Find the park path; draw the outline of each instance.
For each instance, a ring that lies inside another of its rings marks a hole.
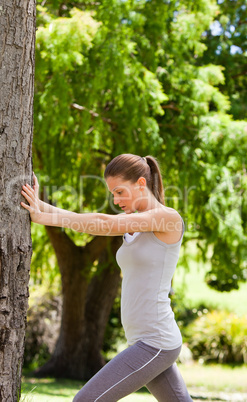
[[[217,392],[203,392],[199,390],[189,389],[190,394],[193,400],[194,401],[217,402],[247,402],[247,393],[237,393]]]

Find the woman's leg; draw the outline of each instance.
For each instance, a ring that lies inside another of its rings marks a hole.
[[[186,386],[182,377],[175,362],[173,365],[156,377],[150,382],[146,386],[148,389],[155,397],[159,402],[191,402],[192,400],[187,390]]]
[[[173,364],[179,355],[181,348],[170,351],[158,350],[140,341],[134,345],[129,347],[118,355],[102,368],[95,376],[90,379],[74,398],[73,402],[115,402],[129,394],[136,391],[146,384],[152,381],[156,377]]]

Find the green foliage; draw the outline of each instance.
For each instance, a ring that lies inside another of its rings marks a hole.
[[[35,156],[38,157],[37,163],[42,164],[42,171],[43,175],[47,174],[49,178],[49,185],[60,185],[65,183],[66,171],[65,167],[74,163],[81,164],[80,135],[78,125],[72,111],[71,106],[75,99],[71,83],[73,75],[76,77],[78,73],[76,69],[81,66],[85,72],[88,67],[88,62],[84,59],[92,45],[93,38],[99,25],[91,16],[89,13],[84,13],[74,9],[71,12],[71,17],[54,19],[38,29],[37,33],[36,50],[36,86],[34,108],[35,106],[35,128],[39,129],[34,141]],[[70,176],[70,182],[66,181],[66,184],[73,185],[73,182]],[[63,176],[58,174],[63,168]]]
[[[55,293],[60,291],[60,282],[58,282],[59,270],[58,264],[56,258],[55,258],[53,249],[46,232],[45,227],[38,225],[32,225],[31,229],[32,241],[32,245],[34,252],[32,257],[31,272],[31,285],[41,285],[42,283],[49,284],[49,288],[54,288]]]
[[[187,341],[195,359],[201,358],[206,362],[213,361],[221,363],[247,363],[247,324],[246,316],[239,317],[235,314],[224,311],[213,311],[198,318],[186,328]]]
[[[64,161],[64,167],[68,163],[64,157],[71,158],[76,165],[76,156],[85,158],[85,150],[105,145],[106,134],[116,126],[119,136],[123,131],[127,141],[134,128],[138,131],[144,130],[143,141],[145,133],[154,138],[158,128],[150,114],[150,108],[154,114],[163,113],[159,102],[166,100],[160,84],[153,74],[137,61],[133,61],[132,57],[135,52],[135,46],[130,37],[129,29],[123,25],[118,28],[118,32],[113,32],[111,26],[97,22],[89,15],[78,10],[73,10],[71,18],[58,18],[48,24],[39,28],[37,34],[37,61],[36,78],[37,82],[36,113],[38,120],[36,124],[40,129],[40,136],[48,135],[57,138],[61,157]],[[68,137],[70,148],[67,154],[60,147],[60,140],[66,148],[66,137]],[[72,105],[76,100],[76,104],[82,105],[81,109]],[[122,127],[126,118],[129,125]],[[39,137],[38,146],[40,150],[42,144]],[[111,119],[108,115],[107,110],[111,110]],[[58,159],[51,154],[52,161]],[[89,129],[91,135],[86,135]],[[81,130],[85,133],[83,137]],[[79,143],[81,148],[79,153]],[[46,132],[42,134],[45,128]]]
[[[247,92],[246,90],[247,80],[246,71],[247,29],[246,25],[247,13],[246,0],[240,0],[236,1],[228,0],[218,2],[218,11],[215,16],[213,24],[208,28],[204,34],[203,42],[206,47],[206,51],[198,61],[200,63],[212,63],[217,65],[224,66],[225,83],[221,87],[221,91],[229,96],[231,105],[230,112],[234,117],[234,119],[246,119]]]
[[[228,291],[238,287],[238,282],[242,280],[246,280],[246,231],[246,195],[247,183],[243,167],[245,166],[247,147],[246,126],[246,122],[232,122],[230,117],[219,114],[212,114],[204,118],[205,124],[200,131],[200,135],[205,145],[204,152],[198,154],[198,164],[205,169],[206,174],[200,177],[200,186],[204,192],[207,189],[208,194],[205,200],[204,210],[205,214],[198,219],[198,223],[203,225],[208,221],[207,238],[207,244],[214,243],[213,255],[211,257],[212,268],[207,277],[208,283],[220,291],[224,290]],[[211,226],[212,231],[208,230]]]
[[[89,174],[102,177],[105,164],[118,153],[131,152],[143,155],[152,153],[160,160],[165,180],[166,203],[180,212],[186,223],[185,241],[194,238],[198,239],[199,254],[205,262],[208,248],[213,244],[212,269],[209,280],[217,290],[230,290],[246,277],[246,229],[247,214],[246,191],[246,121],[234,121],[230,113],[239,106],[242,111],[233,115],[237,118],[244,118],[246,90],[244,91],[245,76],[241,72],[245,62],[245,40],[238,41],[238,33],[243,40],[247,24],[242,24],[246,12],[243,0],[236,2],[225,0],[217,5],[214,0],[170,2],[152,1],[130,1],[105,0],[101,2],[53,0],[45,3],[46,8],[38,6],[38,25],[36,51],[34,162],[36,172],[42,171],[43,179],[42,183],[50,201],[76,212],[101,210],[107,212],[106,189],[100,179],[82,177]],[[212,35],[212,23],[219,21],[223,31],[218,35]],[[75,242],[87,241],[88,237],[68,232]],[[242,53],[231,54],[230,50],[232,43],[241,45]],[[241,74],[234,79],[233,67]]]
[[[55,73],[59,71],[63,73],[69,71],[74,70],[76,66],[80,66],[83,65],[84,54],[92,45],[91,43],[99,24],[93,19],[89,13],[83,13],[76,9],[70,11],[71,18],[60,18],[49,21],[47,30],[47,25],[38,29],[36,40],[37,40],[36,46],[41,59],[39,64],[45,67],[43,71],[44,76],[51,71]]]

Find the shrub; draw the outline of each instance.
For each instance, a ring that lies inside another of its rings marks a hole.
[[[191,322],[195,321],[198,317],[211,311],[215,309],[215,307],[207,303],[207,305],[204,303],[193,304],[193,309],[188,305],[185,299],[185,296],[180,288],[179,291],[170,295],[172,309],[175,315],[175,318],[183,336],[186,341],[186,328]]]
[[[214,311],[197,318],[194,322],[189,325],[186,330],[186,337],[194,359],[203,358],[204,361],[213,361],[221,363],[247,363],[247,316],[239,317],[235,314],[224,311]]]
[[[38,297],[32,298],[33,305],[29,308],[27,316],[27,322],[24,357],[24,367],[31,370],[35,370],[36,368],[41,366],[50,358],[55,346],[59,333],[61,319],[62,305],[62,300],[61,296],[55,296],[49,293],[46,293]]]

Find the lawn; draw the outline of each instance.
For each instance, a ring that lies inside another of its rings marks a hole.
[[[180,364],[179,368],[185,381],[191,395],[201,395],[206,392],[219,393],[223,391],[229,393],[247,393],[247,366],[238,366],[234,367],[223,365],[201,365],[197,363],[187,365]],[[22,385],[22,395],[21,402],[64,402],[72,401],[73,397],[81,387],[82,383],[78,381],[47,379],[40,379],[24,377]],[[122,399],[125,402],[154,402],[155,398],[149,394],[147,390],[143,389]]]
[[[38,379],[34,378],[24,377],[22,384],[22,393],[21,402],[65,402],[72,401],[73,398],[82,386],[82,383],[78,381],[66,380],[58,380],[50,378],[42,379]],[[154,401],[154,399],[145,388],[139,391],[127,397],[122,399],[122,401],[137,402],[139,401],[148,402]]]

